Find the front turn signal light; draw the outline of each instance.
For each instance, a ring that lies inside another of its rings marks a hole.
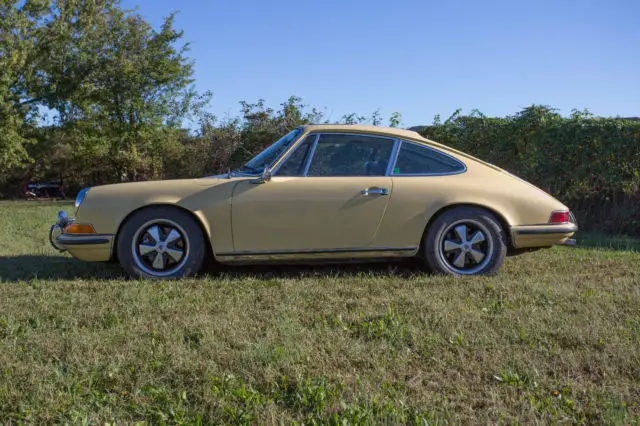
[[[92,225],[86,224],[77,224],[73,223],[68,225],[64,228],[64,233],[69,234],[95,234],[95,231]]]

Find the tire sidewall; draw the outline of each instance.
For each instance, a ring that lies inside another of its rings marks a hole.
[[[496,274],[503,263],[507,251],[507,247],[505,233],[500,223],[494,215],[480,208],[468,207],[458,207],[445,212],[436,218],[436,220],[429,226],[424,239],[424,252],[426,261],[429,268],[436,273],[461,276],[465,276],[467,274],[460,274],[450,269],[441,257],[439,251],[439,245],[444,233],[450,225],[458,221],[467,220],[473,220],[478,222],[485,226],[492,241],[492,258],[483,269],[471,275],[491,275]]]
[[[205,240],[202,230],[195,220],[189,213],[170,207],[150,207],[135,213],[125,222],[118,236],[117,248],[118,258],[123,269],[133,278],[141,278],[165,280],[177,279],[195,274],[202,268],[205,252]],[[189,247],[186,260],[180,269],[169,275],[158,276],[150,274],[139,267],[135,261],[132,248],[134,237],[139,228],[150,221],[168,219],[178,224],[184,229]]]

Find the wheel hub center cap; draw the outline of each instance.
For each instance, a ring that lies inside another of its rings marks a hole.
[[[157,247],[158,249],[158,251],[165,251],[166,249],[166,244],[164,243],[159,243]]]

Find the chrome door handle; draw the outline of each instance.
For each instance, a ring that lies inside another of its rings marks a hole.
[[[369,188],[361,190],[361,193],[364,197],[370,194],[381,195],[388,195],[389,193],[388,189],[384,188]]]

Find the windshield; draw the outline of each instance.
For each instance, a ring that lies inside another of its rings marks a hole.
[[[280,156],[280,155],[286,151],[302,132],[302,128],[296,128],[284,136],[252,159],[244,165],[243,170],[246,170],[252,173],[262,173],[262,172],[267,164],[271,168],[273,164]]]

